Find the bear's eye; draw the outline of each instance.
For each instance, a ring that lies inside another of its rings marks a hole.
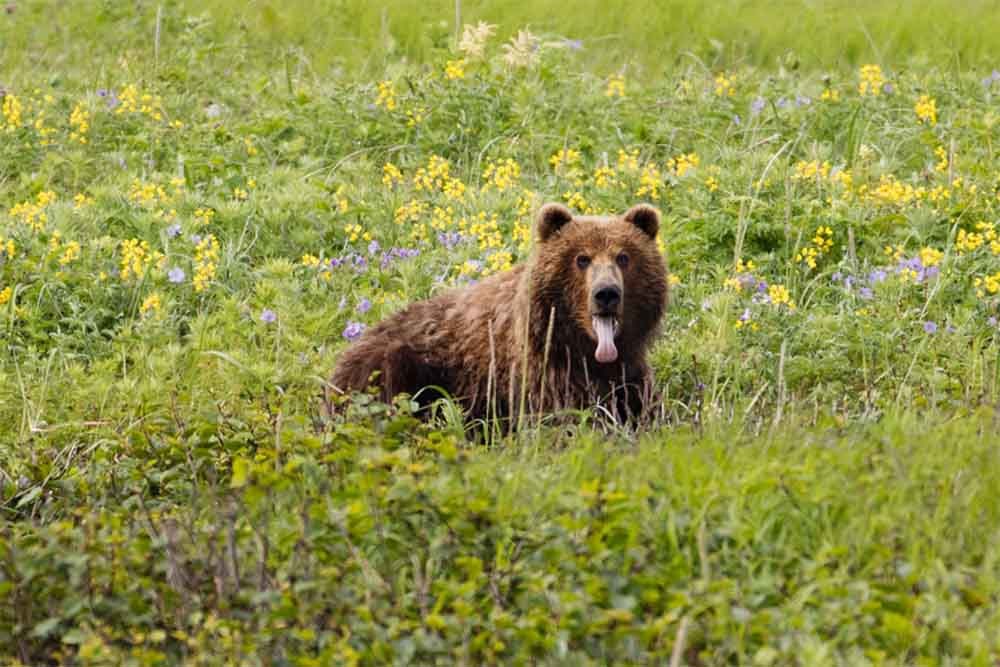
[[[627,267],[629,262],[629,258],[627,254],[623,252],[618,254],[616,258],[616,262],[619,267],[623,269]]]
[[[576,259],[577,266],[581,269],[585,269],[589,266],[591,262],[591,257],[584,255],[579,255]]]

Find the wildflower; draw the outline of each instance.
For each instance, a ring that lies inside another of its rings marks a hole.
[[[756,97],[751,103],[750,107],[751,115],[757,115],[765,109],[766,105],[766,100],[762,97]]]
[[[513,67],[524,68],[532,67],[538,63],[538,54],[540,43],[539,38],[526,30],[520,30],[516,36],[507,44],[503,45],[504,54],[503,59],[506,64]]]
[[[381,107],[388,111],[392,111],[396,109],[397,105],[393,83],[387,80],[377,83],[377,97],[375,103],[377,107]]]
[[[342,336],[349,341],[353,341],[360,337],[366,328],[363,323],[355,322],[349,322],[343,331]]]
[[[873,290],[869,287],[861,287],[859,290],[859,295],[862,299],[869,300],[873,298]]]
[[[8,91],[3,97],[3,103],[1,109],[7,131],[10,132],[21,126],[22,120],[22,106],[18,98]]]
[[[716,75],[714,82],[715,88],[715,95],[719,97],[732,97],[735,93],[734,83],[736,78],[731,75],[727,75],[725,72],[721,72]]]
[[[489,161],[483,172],[483,179],[485,182],[483,190],[494,188],[499,192],[503,192],[516,186],[520,178],[521,170],[517,162],[509,158],[497,162]]]
[[[915,113],[919,121],[931,125],[935,125],[937,121],[937,112],[936,101],[927,95],[922,95],[917,101],[914,107]]]
[[[162,305],[161,296],[157,293],[152,293],[143,302],[140,307],[140,313],[142,316],[151,315],[149,314],[156,315],[161,311]]]
[[[580,152],[572,149],[563,148],[552,155],[549,160],[550,165],[552,165],[553,169],[558,171],[561,166],[565,165],[568,167],[578,163],[580,159]]]
[[[0,290],[0,307],[6,304],[10,301],[13,294],[13,290],[11,286],[7,286],[2,290]]]
[[[446,63],[445,72],[445,78],[449,80],[459,80],[465,78],[465,70],[466,62],[463,58],[456,60],[451,60]]]
[[[216,276],[217,262],[219,258],[220,246],[214,235],[210,234],[198,241],[195,250],[195,259],[196,269],[193,281],[195,291],[200,292],[206,290],[210,281]]]
[[[994,69],[989,76],[985,77],[982,81],[982,85],[986,88],[990,88],[993,84],[1000,80],[1000,71]]]
[[[940,173],[946,172],[949,168],[951,161],[949,158],[948,151],[942,146],[938,146],[934,151],[938,161],[935,166],[935,170]]]
[[[925,247],[920,250],[919,255],[920,261],[923,267],[928,268],[937,266],[941,261],[943,257],[943,253],[940,251],[930,247]]]
[[[692,152],[686,154],[682,154],[669,159],[666,164],[667,170],[674,174],[678,178],[682,178],[688,171],[697,167],[700,163],[700,158],[696,153]]]
[[[782,285],[775,284],[770,286],[767,291],[767,295],[771,304],[778,306],[785,305],[790,310],[795,310],[795,303],[791,300],[790,295],[786,287]]]
[[[936,333],[938,329],[938,325],[933,321],[925,321],[923,324],[923,329],[926,334],[932,335]]]
[[[614,74],[608,78],[605,94],[608,97],[625,97],[625,82],[624,77],[620,74]]]
[[[840,94],[838,90],[829,88],[825,88],[820,97],[821,101],[836,102],[840,100]]]
[[[277,315],[273,310],[269,308],[264,308],[260,315],[260,319],[263,323],[268,324],[274,323],[277,319]]]
[[[810,106],[812,103],[812,99],[806,96],[798,95],[796,97],[796,105],[800,107],[806,106]]]
[[[72,111],[70,117],[69,124],[72,130],[70,136],[71,141],[76,141],[85,145],[88,141],[87,136],[90,126],[90,113],[79,104],[77,104]]]
[[[390,188],[397,184],[401,184],[404,180],[402,173],[397,166],[391,163],[387,163],[383,165],[383,174],[382,181],[383,185]]]
[[[858,89],[861,96],[878,96],[883,88],[885,81],[881,67],[876,64],[863,65],[860,69],[860,81]]]
[[[370,309],[372,305],[371,301],[366,297],[361,299],[358,303],[356,307],[357,312],[362,314],[367,313]]]
[[[482,21],[480,21],[474,26],[469,24],[463,25],[463,32],[458,45],[458,50],[463,53],[467,58],[476,59],[482,58],[487,40],[494,34],[496,26]]]
[[[171,283],[178,284],[182,283],[185,278],[185,272],[179,267],[173,267],[168,273],[168,279]]]
[[[181,232],[181,225],[176,223],[167,228],[166,232],[168,237],[171,238],[177,237]]]

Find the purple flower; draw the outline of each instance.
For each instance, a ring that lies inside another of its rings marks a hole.
[[[881,282],[885,280],[887,276],[887,272],[881,269],[877,269],[870,273],[868,280],[872,284],[876,284]]]
[[[867,287],[862,287],[859,291],[859,295],[862,299],[869,300],[873,298],[873,292],[871,288]]]
[[[364,324],[357,322],[349,322],[343,331],[342,336],[349,341],[354,341],[364,332],[365,328]]]
[[[276,312],[266,307],[262,312],[260,316],[260,320],[265,323],[269,324],[275,322],[277,318]]]
[[[847,276],[844,280],[844,285],[845,289],[850,290],[851,290],[853,286],[854,278],[851,276]]]
[[[380,248],[380,245],[377,240],[372,240],[369,244],[367,249],[369,255],[373,255],[379,252]]]
[[[356,312],[363,314],[369,311],[372,305],[370,300],[367,298],[362,298],[358,303],[356,307]]]
[[[331,269],[336,268],[342,265],[344,261],[342,258],[335,257],[330,259],[328,263]]]
[[[734,114],[732,120],[735,125],[739,126],[741,123],[741,119],[739,115],[738,114]]]
[[[739,318],[739,321],[744,322],[748,322],[751,318],[751,312],[749,308],[746,308]]]
[[[887,94],[893,94],[895,89],[894,86],[891,82],[886,82],[883,86],[883,91]]]
[[[991,316],[988,318],[988,322],[989,326],[993,327],[997,327],[998,322],[997,318],[995,316]]]
[[[451,231],[453,232],[439,232],[437,236],[438,242],[450,250],[452,249],[464,240],[462,233]]]
[[[576,51],[583,50],[583,44],[582,40],[578,39],[565,39],[564,44],[570,49]]]
[[[757,97],[751,102],[750,109],[752,115],[756,115],[762,112],[766,105],[766,100],[762,97]]]
[[[109,93],[106,89],[101,88],[96,91],[97,95],[102,98],[107,97]]]
[[[994,69],[991,74],[982,80],[983,86],[987,88],[991,87],[993,83],[1000,81],[1000,71]]]
[[[788,101],[785,97],[781,97],[776,101],[776,106],[779,108],[783,108],[787,106],[788,105]]]
[[[185,272],[179,267],[173,267],[168,273],[168,279],[171,283],[178,284],[183,282],[185,278]]]
[[[936,323],[932,321],[924,321],[923,328],[926,333],[931,335],[937,333],[938,327]]]
[[[181,232],[181,225],[178,223],[174,223],[176,224],[171,225],[167,228],[166,232],[169,238],[173,238],[178,236]]]
[[[758,293],[765,293],[768,289],[768,285],[766,281],[761,280],[757,284],[756,288]]]
[[[193,244],[197,245],[202,239],[201,235],[195,234],[191,234],[190,236],[190,240]]]
[[[836,272],[831,275],[831,279],[835,282],[839,282],[843,277],[842,273],[839,271]]]
[[[796,105],[801,107],[803,106],[807,106],[811,105],[811,98],[806,96],[798,95],[796,98]]]

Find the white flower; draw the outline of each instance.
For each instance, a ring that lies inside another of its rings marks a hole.
[[[503,59],[509,65],[515,67],[531,67],[537,64],[539,58],[538,54],[540,42],[539,38],[526,30],[520,30],[517,35],[508,44],[502,45],[505,53]]]
[[[464,25],[462,35],[458,45],[458,50],[462,52],[470,59],[477,59],[482,57],[487,40],[494,34],[496,26],[481,21],[474,26],[470,24]]]

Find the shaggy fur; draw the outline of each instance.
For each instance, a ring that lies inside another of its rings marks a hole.
[[[637,205],[623,215],[611,217],[576,217],[562,205],[549,204],[540,211],[535,230],[536,246],[529,261],[466,288],[455,289],[410,306],[368,330],[342,354],[331,381],[341,391],[358,391],[376,385],[384,401],[404,392],[415,396],[423,406],[432,402],[442,389],[462,404],[470,418],[515,418],[523,405],[529,413],[602,405],[622,419],[640,414],[652,379],[646,356],[667,304],[668,288],[665,265],[655,241],[659,228],[659,212],[647,205]],[[615,323],[613,344],[603,349],[616,351],[614,361],[598,362],[598,315]]]

